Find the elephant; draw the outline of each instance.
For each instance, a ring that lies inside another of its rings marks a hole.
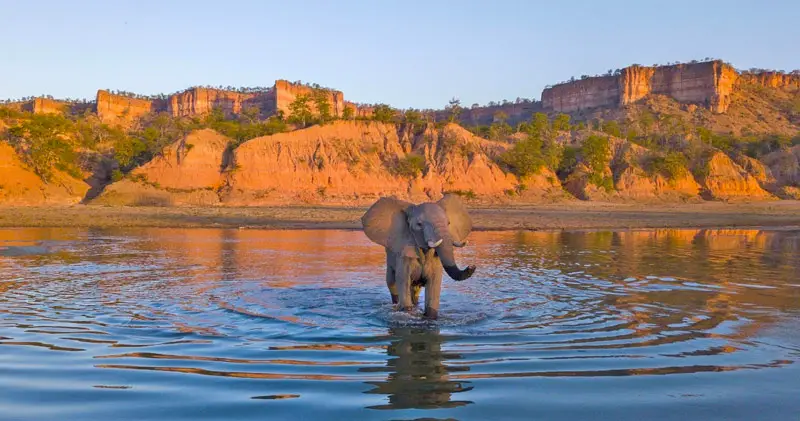
[[[431,319],[438,319],[442,278],[442,268],[455,281],[467,280],[477,270],[473,264],[461,270],[455,262],[454,247],[464,247],[467,243],[466,238],[472,230],[472,220],[457,195],[448,192],[438,202],[427,202],[416,205],[393,197],[380,197],[365,213],[361,219],[364,232],[370,240],[384,247],[386,252],[386,282],[393,302],[400,311],[409,311],[418,304],[421,287],[426,287],[424,317]]]

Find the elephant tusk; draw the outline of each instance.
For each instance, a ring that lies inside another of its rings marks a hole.
[[[466,246],[468,242],[466,240],[462,242],[458,242],[454,241],[452,246],[460,248]]]
[[[434,243],[433,241],[428,241],[428,245],[430,248],[434,248],[439,246],[443,241],[442,239],[441,239]]]

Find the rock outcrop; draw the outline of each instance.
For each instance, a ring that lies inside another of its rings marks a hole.
[[[771,71],[765,71],[767,72],[753,73],[744,73],[739,76],[738,82],[741,84],[751,84],[766,87],[788,89],[793,90],[800,89],[800,74],[788,74]]]
[[[161,154],[146,164],[132,171],[127,178],[110,185],[95,202],[103,204],[128,205],[214,205],[219,203],[218,191],[222,185],[224,179],[222,169],[230,139],[223,136],[212,130],[206,129],[191,133],[183,139],[168,146],[162,150]]]
[[[272,96],[271,92],[244,93],[208,88],[194,87],[179,93],[171,95],[168,100],[168,112],[175,117],[196,116],[208,115],[213,109],[220,109],[228,116],[239,114],[248,106],[257,106],[261,112],[268,112],[274,109],[269,100]]]
[[[613,75],[587,78],[582,80],[564,83],[547,88],[542,92],[542,102],[545,109],[563,112],[571,112],[600,107],[617,107],[635,102],[651,94],[665,95],[682,102],[704,104],[717,113],[725,112],[730,104],[730,97],[738,77],[734,68],[720,61],[652,67],[634,65],[623,69],[617,74]]]
[[[429,128],[415,136],[411,128],[399,128],[394,125],[371,122],[336,122],[329,125],[312,127],[304,130],[259,138],[246,142],[234,151],[235,168],[229,182],[231,204],[245,204],[305,202],[367,202],[381,195],[395,195],[402,198],[417,200],[440,197],[443,191],[454,191],[477,197],[502,196],[505,190],[512,190],[518,185],[515,178],[504,173],[488,156],[502,146],[476,137],[456,126],[449,126],[440,131]],[[405,172],[398,169],[407,164]]]
[[[46,183],[20,160],[12,147],[0,141],[0,205],[67,205],[79,203],[89,189],[89,185],[58,170],[54,170],[52,179]]]
[[[127,125],[146,114],[156,111],[159,108],[163,108],[163,104],[146,99],[134,98],[128,96],[113,94],[105,90],[98,90],[96,97],[96,109],[98,118],[105,124],[120,125]]]
[[[26,109],[35,114],[62,114],[69,109],[71,105],[64,101],[60,101],[47,98],[36,98],[31,101]]]
[[[714,152],[705,163],[704,176],[700,179],[705,193],[710,199],[723,200],[766,200],[774,197],[760,186],[757,178],[747,172],[722,152]]]
[[[330,104],[330,112],[332,116],[341,116],[345,107],[344,94],[340,91],[321,88],[313,88],[305,85],[297,84],[284,80],[276,80],[274,87],[274,105],[276,110],[281,111],[287,116],[291,114],[289,106],[298,96],[305,95],[312,97],[316,92],[320,92],[324,94]],[[314,101],[309,101],[309,106],[312,113],[318,113]]]

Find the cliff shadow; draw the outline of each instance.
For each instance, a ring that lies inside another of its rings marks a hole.
[[[79,203],[85,204],[98,197],[112,181],[112,173],[119,169],[119,165],[113,160],[103,157],[87,157],[84,159],[88,160],[93,168],[91,175],[82,181],[91,186]]]

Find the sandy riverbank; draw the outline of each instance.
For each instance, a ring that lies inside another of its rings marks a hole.
[[[630,228],[707,227],[800,227],[800,201],[779,201],[773,202],[730,204],[712,202],[693,204],[658,205],[581,202],[505,208],[469,207],[476,230],[518,230]],[[246,208],[213,207],[195,208],[171,207],[109,207],[77,205],[66,207],[14,207],[0,208],[0,227],[60,227],[71,226],[90,227],[188,227],[295,229],[360,229],[360,217],[366,208],[326,207],[280,207]]]

